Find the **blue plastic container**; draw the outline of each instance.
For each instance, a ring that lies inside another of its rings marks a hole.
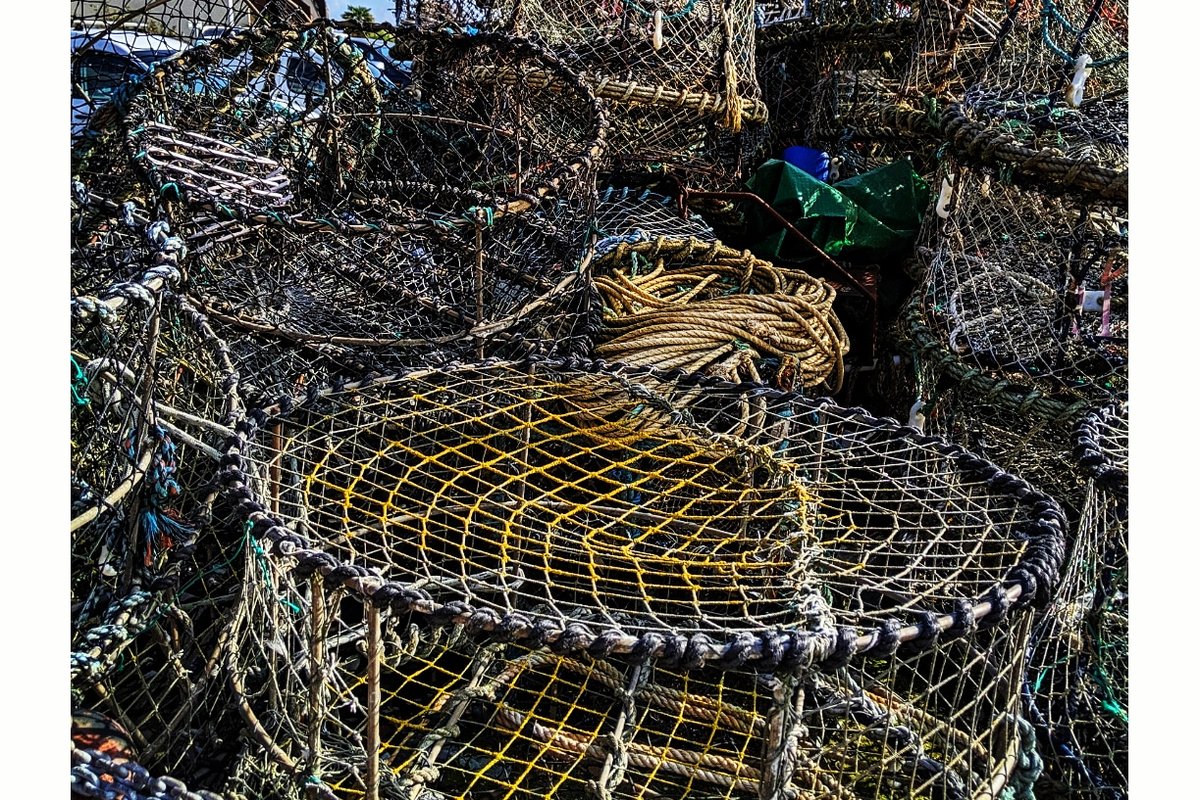
[[[830,173],[831,159],[829,153],[802,146],[792,146],[785,149],[781,155],[784,161],[800,169],[823,182],[828,182]]]

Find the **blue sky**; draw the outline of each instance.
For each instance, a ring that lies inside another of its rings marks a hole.
[[[344,0],[327,0],[327,9],[331,18],[340,19],[348,6],[352,5],[367,6],[372,12],[376,22],[395,22],[394,16],[395,0]]]

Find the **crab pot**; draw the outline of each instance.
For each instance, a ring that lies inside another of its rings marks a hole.
[[[1128,31],[1127,4],[1122,0],[1058,0],[1011,2],[987,0],[974,3],[973,18],[994,33],[988,47],[977,50],[977,57],[960,65],[965,84],[961,99],[943,110],[941,125],[943,136],[960,152],[1050,183],[1123,201],[1128,189]]]
[[[988,168],[968,167],[947,158],[943,166],[940,195],[919,236],[918,255],[926,270],[906,312],[905,331],[919,356],[950,381],[1013,411],[1070,422],[1089,407],[1126,390],[1128,378],[1128,220],[1125,207],[1069,195],[1055,196],[1035,189],[1017,189]]]
[[[844,179],[903,158],[911,160],[919,173],[929,175],[935,168],[936,131],[928,119],[926,98],[951,92],[957,74],[953,68],[957,51],[971,37],[962,34],[967,19],[953,3],[888,4],[861,2],[772,3],[761,7],[757,39],[760,81],[769,111],[770,151],[775,156],[795,144],[824,151],[833,159],[833,173]]]
[[[1037,764],[1027,730],[1016,720],[1030,605],[1050,596],[1062,556],[1062,514],[1049,498],[960,449],[855,411],[771,389],[592,363],[531,360],[418,371],[316,394],[301,404],[250,415],[282,435],[263,438],[249,422],[230,443],[225,485],[247,515],[248,533],[260,542],[264,567],[244,573],[255,582],[228,667],[255,714],[276,710],[259,735],[284,771],[308,758],[335,796],[406,797],[425,789],[456,797],[472,791],[512,796],[584,796],[595,781],[617,796],[815,797],[984,796],[1033,780]],[[276,487],[254,488],[276,458],[289,465]],[[255,492],[279,498],[275,515]],[[271,691],[288,699],[267,706]]]
[[[457,3],[419,3],[407,11],[422,26],[440,27],[448,21],[488,29],[500,29],[543,42],[584,78],[606,105],[612,125],[604,164],[607,169],[677,174],[691,184],[717,188],[733,187],[754,164],[753,159],[767,114],[760,97],[754,66],[754,2],[750,0],[658,0],[642,3],[617,3],[601,0],[572,5],[552,0],[523,1],[502,0],[483,9]]]
[[[577,346],[586,333],[575,328],[588,220],[594,207],[594,164],[604,138],[604,117],[591,91],[557,59],[528,43],[499,34],[463,35],[380,26],[405,77],[394,82],[376,74],[341,29],[323,24],[300,30],[255,29],[202,46],[161,67],[133,100],[126,122],[130,147],[149,182],[168,197],[195,256],[186,290],[212,318],[247,335],[284,342],[293,349],[323,348],[348,362],[391,366],[427,360],[430,353],[485,354],[505,348]],[[287,363],[278,374],[248,375],[248,381],[290,389]],[[224,218],[216,224],[192,224],[207,210]]]
[[[844,371],[843,357],[849,350],[849,340],[833,308],[836,292],[828,283],[798,270],[778,268],[768,262],[711,241],[660,237],[648,242],[621,241],[594,261],[595,281],[603,302],[603,328],[594,353],[600,358],[625,364],[697,371],[731,380],[769,380],[786,388],[840,390]]]
[[[83,604],[75,619],[80,624],[104,607],[103,596],[115,590],[127,591],[134,576],[157,574],[175,543],[185,550],[204,516],[208,485],[216,470],[217,448],[239,410],[237,382],[227,353],[199,311],[169,290],[181,278],[182,243],[162,221],[139,225],[123,231],[137,243],[123,270],[140,266],[139,276],[112,284],[97,295],[78,294],[71,299],[72,571],[73,601]],[[91,251],[100,262],[106,260],[103,241]]]
[[[1078,424],[1074,436],[1078,470],[1086,483],[1085,503],[1071,547],[1071,557],[1053,603],[1034,629],[1025,689],[1028,717],[1036,725],[1047,755],[1042,792],[1089,798],[1124,798],[1128,783],[1128,420],[1126,404],[1119,402],[1089,412]]]
[[[72,301],[72,623],[71,690],[74,713],[122,732],[128,761],[170,774],[216,762],[221,747],[230,745],[230,731],[212,728],[207,703],[211,661],[234,604],[238,583],[227,547],[237,543],[227,511],[213,491],[221,445],[240,413],[236,375],[223,344],[188,301],[162,287],[171,276],[152,270],[139,282],[115,285],[98,297],[79,296]],[[101,784],[146,788],[121,782],[130,776],[101,773]]]

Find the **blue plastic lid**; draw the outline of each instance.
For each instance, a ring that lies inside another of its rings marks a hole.
[[[784,161],[822,181],[827,183],[830,173],[830,155],[826,152],[798,145],[785,148],[782,155]]]

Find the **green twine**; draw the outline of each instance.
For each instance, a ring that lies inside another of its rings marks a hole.
[[[663,13],[663,21],[674,20],[690,14],[698,4],[698,0],[691,0],[680,10],[669,14]],[[652,17],[654,12],[646,9],[631,0],[627,0],[626,6],[642,14],[647,17]]]
[[[469,222],[479,223],[481,214],[483,218],[483,226],[490,228],[494,223],[494,210],[490,207],[471,206],[462,216]]]
[[[1051,18],[1056,23],[1070,36],[1080,37],[1087,34],[1087,29],[1077,28],[1065,17],[1052,0],[1043,0],[1041,19],[1041,31],[1044,42],[1051,51],[1069,64],[1073,64],[1075,60],[1062,48],[1053,41],[1050,32],[1050,26]],[[1128,53],[1124,52],[1090,63],[1091,68],[1102,68],[1128,58]]]
[[[266,556],[265,550],[256,539],[251,536],[252,523],[247,521],[244,538],[250,542],[260,566],[268,592],[274,591]],[[281,605],[296,614],[302,614],[302,609],[294,603],[285,599],[282,592],[276,597]]]
[[[85,406],[90,404],[90,398],[84,396],[89,382],[86,374],[73,355],[70,356],[73,374],[71,385],[72,398],[76,406]]]

